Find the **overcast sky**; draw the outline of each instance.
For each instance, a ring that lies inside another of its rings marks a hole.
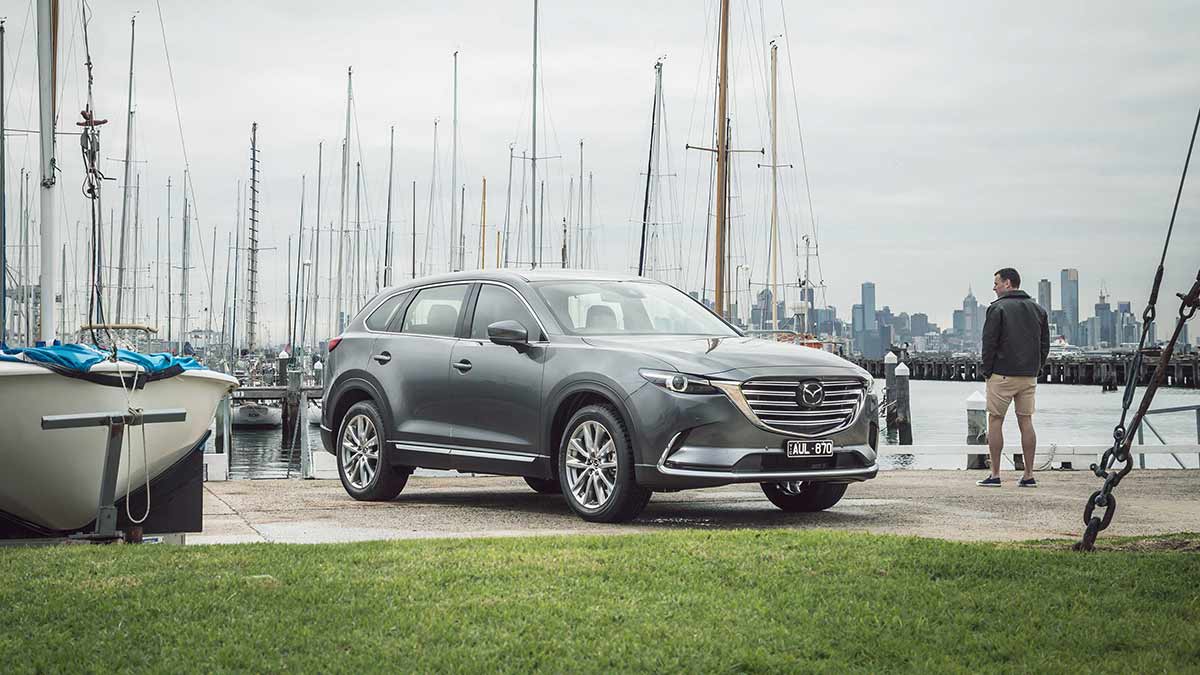
[[[753,151],[769,146],[767,41],[779,42],[779,162],[796,166],[779,170],[783,277],[794,280],[803,265],[797,242],[812,231],[808,199],[819,226],[820,262],[811,275],[827,285],[826,299],[847,320],[865,279],[877,283],[877,305],[925,313],[945,327],[970,285],[986,303],[995,268],[1018,267],[1033,294],[1041,277],[1052,279],[1057,308],[1059,269],[1079,268],[1081,315],[1090,315],[1102,280],[1116,299],[1145,303],[1200,98],[1200,3],[918,3],[840,6],[788,0],[733,0],[731,63],[733,143]],[[161,2],[134,1],[93,2],[89,32],[98,116],[111,120],[103,130],[104,157],[119,158],[124,150],[130,15],[137,11],[135,146],[147,256],[153,256],[155,218],[166,219],[166,178],[179,185],[185,163],[164,48],[165,29],[200,226],[194,250],[218,240],[216,294],[224,283],[227,238],[237,213],[237,182],[248,178],[250,124],[259,123],[263,234],[262,312],[273,340],[282,338],[287,239],[299,223],[301,174],[308,174],[306,218],[314,223],[318,143],[324,141],[321,227],[338,220],[338,158],[345,120],[346,68],[355,68],[351,161],[362,161],[364,183],[363,227],[374,247],[384,224],[390,126],[396,126],[394,225],[400,239],[396,268],[410,270],[411,182],[417,181],[418,262],[445,269],[450,198],[452,53],[459,50],[459,184],[465,185],[469,267],[477,260],[481,178],[488,178],[489,267],[493,265],[495,228],[503,224],[511,142],[517,153],[530,148],[532,2]],[[584,140],[584,171],[593,177],[591,216],[595,266],[615,271],[636,267],[656,58],[664,56],[665,123],[652,219],[663,222],[658,262],[668,280],[694,290],[702,283],[710,155],[684,145],[711,145],[717,1],[541,3],[538,155],[561,155],[538,164],[546,181],[547,262],[558,260],[561,224]],[[768,281],[769,170],[769,156],[749,153],[734,156],[733,256],[755,291]],[[2,0],[0,15],[7,18],[7,128],[36,129],[33,1]],[[59,130],[71,130],[86,97],[79,3],[63,2]],[[1165,305],[1192,280],[1200,260],[1200,186],[1185,188],[1166,280]],[[75,136],[60,140],[65,234],[74,242],[76,222],[86,217]],[[9,222],[15,222],[19,169],[36,167],[36,144],[20,134],[8,136]],[[435,118],[440,118],[433,237],[425,257]],[[517,161],[510,212],[516,243],[521,165]],[[120,180],[106,184],[105,203],[120,215]],[[193,290],[206,286],[209,272],[196,261]],[[201,322],[206,291],[193,299],[193,323]],[[798,133],[802,128],[810,191],[806,190]],[[181,206],[176,190],[171,221],[178,231]],[[120,178],[120,163],[106,160],[105,173]]]

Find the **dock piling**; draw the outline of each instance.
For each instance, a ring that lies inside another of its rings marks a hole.
[[[912,445],[913,441],[911,422],[910,395],[909,386],[910,372],[907,364],[899,363],[895,370],[895,402],[896,428],[898,432],[900,445]]]
[[[987,446],[987,424],[986,397],[977,390],[967,397],[966,402],[967,432],[966,444]],[[987,469],[987,454],[968,454],[967,470]]]
[[[299,435],[297,425],[301,424],[304,417],[304,412],[301,408],[302,380],[302,370],[291,368],[286,371],[286,393],[283,400],[282,449],[294,449],[297,444]]]

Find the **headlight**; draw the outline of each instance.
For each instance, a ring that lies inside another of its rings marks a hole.
[[[643,369],[638,372],[646,380],[656,385],[675,393],[686,394],[716,394],[721,393],[707,379],[686,375],[681,373]]]

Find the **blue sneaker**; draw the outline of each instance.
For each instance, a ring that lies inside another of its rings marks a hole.
[[[977,481],[977,486],[988,487],[1001,487],[1001,481],[999,477],[990,477]]]
[[[1037,481],[1033,478],[1026,479],[1022,478],[1018,483],[1018,487],[1025,488],[1032,488],[1037,487]]]

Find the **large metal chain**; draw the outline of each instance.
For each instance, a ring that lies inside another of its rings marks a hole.
[[[1185,325],[1195,314],[1200,304],[1200,270],[1188,294],[1177,294],[1181,301],[1176,325],[1171,337],[1163,349],[1154,373],[1139,406],[1126,429],[1125,420],[1137,383],[1144,350],[1139,348],[1132,362],[1127,380],[1121,420],[1113,430],[1114,443],[1103,455],[1099,464],[1092,464],[1091,469],[1099,477],[1104,479],[1102,486],[1090,496],[1084,510],[1085,530],[1081,540],[1073,547],[1079,551],[1092,551],[1099,532],[1108,528],[1116,512],[1117,502],[1112,492],[1132,469],[1131,443],[1148,410],[1157,390],[1164,380],[1175,347]],[[1105,509],[1099,516],[1095,513],[1098,508]]]
[[[1080,541],[1073,548],[1078,551],[1091,551],[1099,533],[1109,526],[1115,514],[1117,503],[1112,492],[1132,469],[1131,443],[1159,387],[1163,381],[1177,342],[1184,326],[1194,315],[1200,302],[1200,271],[1190,291],[1186,294],[1177,294],[1181,301],[1178,319],[1172,336],[1163,349],[1154,373],[1135,414],[1127,427],[1126,419],[1134,398],[1147,345],[1147,339],[1156,317],[1156,306],[1164,274],[1166,257],[1170,244],[1177,213],[1200,123],[1200,111],[1198,111],[1178,188],[1175,202],[1148,302],[1143,314],[1143,328],[1137,349],[1130,363],[1122,404],[1121,416],[1113,432],[1113,445],[1105,451],[1099,464],[1091,464],[1091,470],[1104,481],[1101,487],[1090,496],[1084,510],[1085,530]],[[1096,515],[1097,508],[1104,509],[1102,515]]]

